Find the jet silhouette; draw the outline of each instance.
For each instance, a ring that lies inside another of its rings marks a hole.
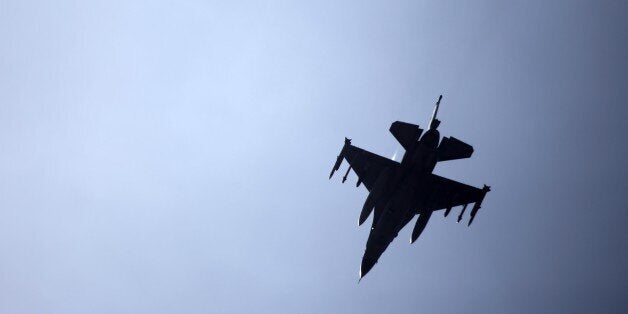
[[[374,212],[371,230],[367,242],[360,269],[360,279],[368,273],[377,262],[380,257],[402,228],[411,221],[414,216],[418,215],[411,237],[411,243],[415,242],[426,226],[433,212],[445,208],[444,216],[447,217],[453,207],[463,205],[462,210],[456,221],[460,222],[468,204],[473,203],[468,226],[472,223],[486,194],[490,191],[490,187],[485,185],[480,189],[436,175],[432,173],[438,162],[472,157],[473,147],[453,137],[444,137],[441,141],[438,129],[440,121],[436,119],[442,95],[440,95],[437,102],[427,131],[422,135],[423,131],[418,125],[397,121],[391,124],[390,131],[406,151],[400,163],[352,145],[350,139],[346,138],[342,149],[330,174],[329,179],[339,168],[343,160],[347,160],[350,166],[342,180],[343,184],[352,168],[358,176],[357,186],[364,185],[369,192],[360,214],[359,225],[363,224],[372,212]]]

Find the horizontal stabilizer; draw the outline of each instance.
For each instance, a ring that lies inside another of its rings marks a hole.
[[[443,161],[459,159],[467,158],[471,157],[474,150],[472,146],[457,139],[453,137],[444,137],[441,142],[438,148],[438,162]]]
[[[398,141],[404,148],[405,150],[409,150],[415,142],[417,142],[419,138],[423,131],[418,125],[408,123],[399,121],[395,121],[395,122],[391,124],[390,131]]]

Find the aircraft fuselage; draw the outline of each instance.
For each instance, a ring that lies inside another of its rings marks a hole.
[[[391,177],[390,181],[387,185],[387,190],[376,206],[381,206],[381,216],[373,225],[367,241],[366,250],[362,262],[361,271],[368,272],[373,266],[388,246],[396,237],[401,229],[417,214],[421,214],[421,204],[425,199],[424,190],[425,178],[433,171],[437,162],[437,155],[436,151],[440,135],[436,129],[429,129],[410,150],[406,151],[401,161],[401,165]]]

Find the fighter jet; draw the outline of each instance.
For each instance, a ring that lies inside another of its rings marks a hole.
[[[371,228],[362,260],[359,274],[360,279],[367,274],[378,261],[380,257],[402,228],[412,220],[414,216],[418,216],[411,237],[411,243],[415,242],[425,228],[434,211],[443,209],[446,218],[453,207],[463,206],[457,220],[459,223],[468,205],[474,202],[468,223],[469,227],[477,214],[483,200],[490,188],[486,185],[480,189],[433,174],[436,164],[440,162],[471,157],[474,150],[472,146],[453,137],[444,137],[441,141],[438,129],[440,122],[437,118],[439,106],[442,99],[442,94],[436,103],[428,129],[423,135],[423,130],[418,125],[397,121],[392,123],[390,131],[406,151],[400,163],[352,145],[350,139],[346,138],[342,149],[331,171],[329,178],[338,170],[343,160],[347,160],[349,167],[342,180],[343,184],[352,168],[358,177],[357,186],[364,185],[369,192],[361,211],[359,219],[359,225],[363,224],[372,212],[374,212]]]

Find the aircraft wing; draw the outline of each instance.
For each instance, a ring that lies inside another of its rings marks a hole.
[[[388,168],[392,171],[398,167],[399,163],[395,161],[370,152],[355,146],[348,144],[343,149],[342,154],[348,162],[366,188],[370,191],[382,171],[386,168]]]
[[[474,187],[449,179],[432,174],[427,179],[427,189],[429,197],[426,198],[425,208],[434,211],[442,209],[450,208],[471,203],[481,203],[485,195],[488,190],[488,186],[482,189]]]

